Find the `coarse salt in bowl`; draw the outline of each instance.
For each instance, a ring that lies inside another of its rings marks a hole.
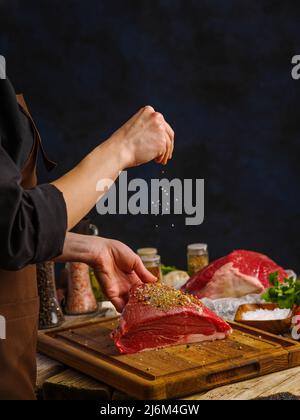
[[[273,310],[262,309],[258,309],[253,311],[244,312],[242,316],[244,321],[264,321],[283,320],[289,318],[290,315],[291,317],[291,310],[289,309],[281,309],[277,308]]]

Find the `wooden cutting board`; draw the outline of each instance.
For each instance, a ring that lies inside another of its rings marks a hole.
[[[300,345],[291,340],[279,337],[248,327],[231,322],[234,331],[231,337],[225,340],[188,345],[184,345],[130,355],[119,355],[109,334],[118,324],[118,319],[101,319],[90,321],[81,325],[60,329],[53,332],[39,333],[38,350],[42,353],[138,399],[167,399],[183,397],[217,387],[286,369],[300,365]]]

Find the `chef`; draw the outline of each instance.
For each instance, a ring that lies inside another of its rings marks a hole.
[[[155,281],[154,277],[146,270],[138,256],[125,245],[117,241],[96,237],[89,237],[68,232],[95,206],[100,197],[96,187],[99,181],[105,179],[115,180],[122,170],[152,161],[165,165],[172,156],[174,145],[174,132],[162,115],[149,106],[143,108],[109,138],[97,146],[72,170],[50,184],[38,185],[36,174],[36,164],[38,153],[40,153],[48,170],[56,166],[47,157],[42,145],[41,139],[23,96],[16,95],[13,87],[8,79],[2,78],[0,82],[0,210],[0,316],[6,321],[6,340],[0,339],[0,399],[35,399],[34,390],[36,375],[36,343],[39,302],[37,287],[35,263],[51,260],[62,262],[69,261],[84,262],[94,267],[104,292],[120,312],[127,301],[129,289],[135,284]]]

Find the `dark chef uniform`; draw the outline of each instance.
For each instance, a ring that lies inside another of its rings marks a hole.
[[[0,316],[5,317],[6,323],[6,340],[0,339],[0,399],[35,399],[34,390],[36,375],[36,342],[39,301],[37,291],[35,263],[52,259],[62,252],[67,226],[66,206],[62,194],[53,185],[44,185],[36,186],[36,162],[39,149],[49,170],[52,164],[46,157],[42,148],[40,137],[32,120],[22,96],[17,97],[8,79],[0,81]]]

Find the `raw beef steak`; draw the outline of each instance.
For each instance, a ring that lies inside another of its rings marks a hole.
[[[131,293],[129,301],[123,312],[119,327],[112,333],[112,337],[120,353],[127,354],[137,353],[144,350],[162,348],[167,346],[199,342],[210,340],[225,339],[231,332],[231,327],[224,321],[203,305],[197,298],[161,284],[158,283],[154,284],[146,284],[133,289]]]
[[[271,287],[268,278],[270,273],[278,272],[281,281],[288,275],[285,271],[273,261],[266,256],[260,253],[242,250],[237,250],[226,256],[215,261],[195,275],[182,287],[182,291],[190,293],[200,298],[206,297],[212,299],[216,299],[230,297],[240,297],[249,294],[259,294],[263,292],[265,288]]]

